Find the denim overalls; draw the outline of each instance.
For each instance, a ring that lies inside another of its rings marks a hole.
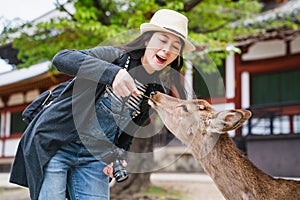
[[[122,99],[125,101],[120,101],[112,92],[108,86],[96,101],[95,106],[95,113],[98,120],[91,120],[90,129],[85,132],[90,135],[87,135],[80,136],[80,141],[79,139],[69,144],[62,146],[52,158],[45,169],[45,178],[40,192],[39,199],[52,199],[61,200],[65,199],[65,190],[61,190],[68,185],[69,193],[72,199],[82,199],[86,198],[85,193],[94,195],[88,199],[109,199],[109,177],[101,171],[108,163],[104,163],[100,157],[110,150],[109,147],[102,144],[113,143],[116,134],[119,134],[126,126],[135,115],[136,110],[127,105],[128,99]],[[100,124],[99,125],[95,125],[95,121]],[[61,193],[57,192],[59,191],[64,191]],[[73,170],[68,170],[70,168]]]
[[[136,111],[135,109],[131,108],[127,105],[128,97],[126,98],[121,99],[120,97],[115,96],[111,89],[107,86],[105,91],[104,91],[100,97],[96,102],[96,115],[98,119],[99,125],[101,130],[100,131],[108,138],[110,142],[114,142],[113,141],[115,137],[115,134],[120,134],[123,129],[124,131],[124,129],[130,121],[132,116]]]

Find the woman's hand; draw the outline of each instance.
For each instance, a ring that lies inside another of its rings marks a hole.
[[[113,162],[111,163],[105,167],[103,169],[103,173],[109,176],[111,177],[109,178],[114,178],[113,171]],[[122,160],[122,165],[124,168],[127,167],[127,162],[124,160]]]
[[[110,164],[103,168],[103,173],[107,175],[111,178],[114,178],[113,173],[113,163],[110,163]]]
[[[134,82],[134,80],[130,75],[125,69],[121,69],[116,75],[112,84],[112,87],[115,94],[119,96],[124,97],[129,96],[131,93],[137,96],[141,94],[140,93],[137,88]]]

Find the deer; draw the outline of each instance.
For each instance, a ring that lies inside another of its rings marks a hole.
[[[234,130],[242,126],[252,115],[250,111],[243,109],[235,109],[220,111],[216,111],[206,100],[200,99],[185,100],[176,98],[159,92],[152,92],[148,103],[158,114],[164,124],[170,132],[184,144],[189,147],[195,160],[201,165],[206,173],[210,176],[226,200],[300,200],[300,181],[282,178],[276,178],[264,172],[254,165],[236,146],[230,137],[228,131]]]

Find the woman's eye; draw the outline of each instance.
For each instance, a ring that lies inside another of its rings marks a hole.
[[[174,49],[179,50],[179,47],[175,46],[173,46]]]

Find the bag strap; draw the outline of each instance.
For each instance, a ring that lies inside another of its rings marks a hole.
[[[124,133],[119,131],[119,127],[118,126],[117,131],[114,138],[113,142],[116,146],[120,146],[118,144],[118,140],[121,135],[124,135]],[[128,71],[131,57],[129,56],[131,55],[128,55],[125,63],[124,64],[124,69]],[[122,107],[121,112],[122,114],[125,105],[123,104],[125,103],[122,103]],[[118,117],[121,118],[121,115]],[[130,138],[127,139],[130,140]],[[120,119],[119,120],[120,122]]]

